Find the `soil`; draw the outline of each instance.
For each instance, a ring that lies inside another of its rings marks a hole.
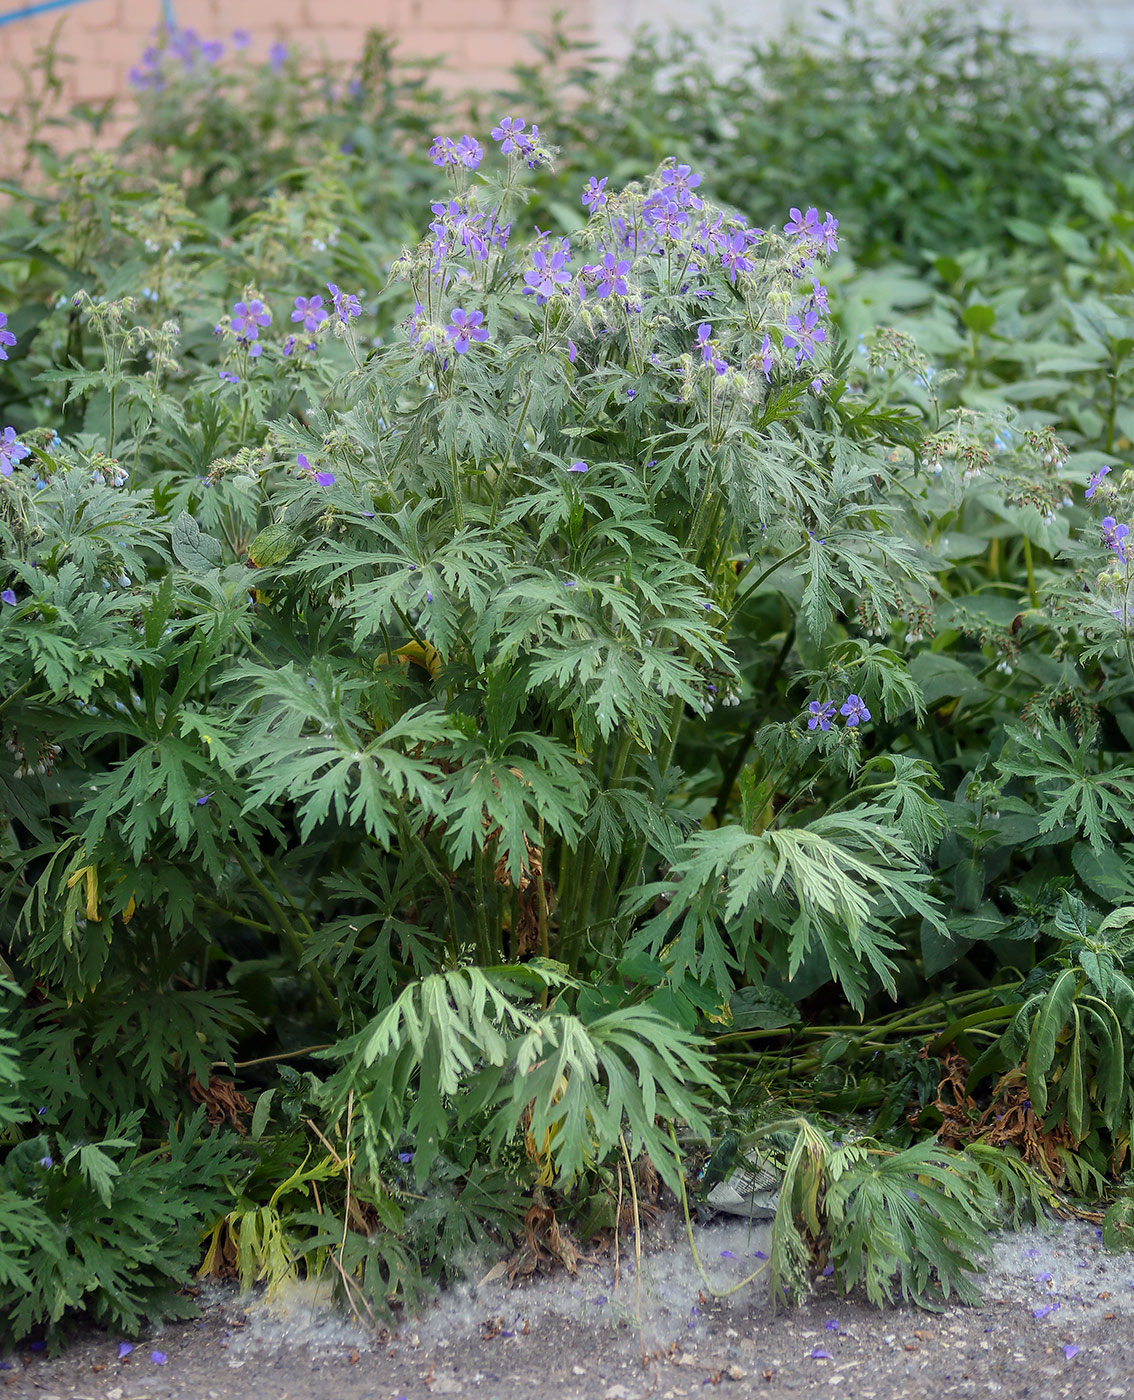
[[[547,1395],[565,1400],[661,1400],[717,1394],[724,1400],[825,1394],[843,1400],[931,1400],[978,1396],[1134,1400],[1134,1257],[1106,1253],[1093,1227],[1073,1221],[991,1242],[982,1305],[929,1313],[902,1306],[880,1310],[820,1279],[814,1296],[801,1308],[773,1316],[762,1277],[725,1297],[714,1297],[700,1277],[677,1220],[655,1230],[640,1270],[622,1253],[616,1285],[609,1256],[570,1274],[510,1286],[499,1265],[478,1282],[449,1290],[428,1314],[392,1334],[378,1334],[334,1311],[314,1284],[284,1289],[272,1299],[240,1297],[228,1287],[203,1292],[200,1319],[159,1329],[120,1359],[119,1339],[90,1331],[54,1360],[30,1351],[9,1357],[0,1375],[0,1400],[392,1400],[448,1395],[477,1400],[526,1400]],[[767,1246],[768,1228],[734,1221],[697,1228],[698,1253],[718,1293],[749,1275]]]

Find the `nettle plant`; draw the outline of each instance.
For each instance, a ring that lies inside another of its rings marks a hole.
[[[46,1210],[58,1171],[109,1203],[134,1199],[140,1146],[195,1099],[235,1123],[247,1101],[214,1072],[254,1046],[253,1065],[318,1041],[335,1068],[324,1082],[308,1071],[261,1095],[253,1124],[261,1160],[212,1234],[209,1260],[233,1257],[246,1280],[330,1262],[358,1306],[412,1293],[424,1257],[435,1275],[465,1248],[519,1224],[533,1180],[568,1192],[611,1160],[649,1157],[674,1192],[683,1184],[668,1120],[702,1141],[723,1091],[699,1029],[744,1012],[766,1028],[789,1024],[799,1001],[823,987],[856,1010],[896,992],[898,964],[920,929],[944,927],[922,860],[942,834],[932,768],[905,743],[923,699],[883,624],[915,629],[928,610],[932,583],[919,415],[848,387],[849,356],[834,343],[820,268],[837,246],[837,221],[810,208],[767,230],[701,197],[699,176],[674,160],[619,192],[595,176],[581,193],[586,220],[568,234],[519,231],[528,175],[553,159],[535,128],[509,116],[492,131],[501,162],[489,175],[476,139],[436,139],[431,158],[452,180],[423,241],[392,264],[413,308],[398,338],[364,339],[361,299],[336,285],[300,287],[290,308],[252,282],[202,338],[220,353],[182,356],[175,320],[140,331],[127,300],[72,299],[70,326],[90,326],[106,363],[62,366],[51,377],[86,404],[81,434],[5,430],[0,458],[0,666],[3,672],[4,899],[16,930],[3,971],[26,1004],[10,1132],[36,1142]],[[886,1147],[831,1158],[845,1193],[875,1203],[888,1228],[841,1248],[844,1281],[894,1272],[914,1190],[941,1283],[956,1286],[977,1238],[951,1235],[950,1181],[973,1221],[985,1218],[969,1171],[894,1169],[867,1191]],[[785,1215],[775,1286],[802,1287],[810,1248]],[[795,1160],[821,1173],[829,1154],[804,1133]],[[852,1226],[812,1212],[811,1244]],[[118,1171],[68,1150],[94,1140]],[[10,1269],[38,1269],[32,1243]],[[294,1171],[314,1140],[319,1164]]]

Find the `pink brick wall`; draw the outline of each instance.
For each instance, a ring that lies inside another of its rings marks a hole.
[[[263,56],[272,42],[282,39],[334,59],[350,59],[359,55],[366,30],[377,27],[395,36],[403,58],[444,57],[445,65],[438,77],[450,90],[466,87],[490,88],[504,82],[509,65],[533,56],[524,35],[548,29],[552,12],[566,10],[575,26],[588,31],[592,0],[173,0],[177,22],[183,29],[194,28],[202,38],[229,40],[232,30],[244,28],[254,35],[253,54]],[[0,111],[11,112],[22,98],[21,74],[29,71],[35,52],[60,25],[60,52],[80,60],[61,67],[66,102],[99,101],[129,92],[128,77],[161,17],[161,0],[88,0],[71,8],[0,26]],[[0,14],[23,6],[24,0],[0,0]]]

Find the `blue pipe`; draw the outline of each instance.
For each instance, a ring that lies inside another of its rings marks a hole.
[[[38,0],[38,3],[27,5],[15,10],[0,13],[0,26],[23,19],[33,18],[42,14],[85,2],[85,0]],[[176,24],[173,0],[162,0],[163,23],[168,31],[176,31]]]
[[[0,26],[19,20],[34,17],[38,15],[84,2],[84,0],[40,0],[39,3],[31,4],[15,10],[0,13]]]

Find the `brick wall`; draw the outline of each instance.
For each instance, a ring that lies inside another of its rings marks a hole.
[[[358,56],[366,30],[377,27],[397,36],[400,53],[406,57],[444,57],[441,79],[447,87],[494,86],[504,81],[510,64],[533,56],[525,34],[546,31],[551,13],[564,7],[563,0],[174,0],[173,10],[180,28],[194,28],[203,39],[229,40],[233,30],[244,29],[254,34],[253,54],[264,55],[272,42],[283,39],[334,59],[349,60]],[[60,51],[79,60],[61,67],[67,101],[98,101],[127,92],[129,70],[137,63],[162,15],[160,0],[87,0],[72,7],[0,25],[0,111],[11,111],[22,97],[21,74],[27,72],[38,49],[60,25]],[[591,0],[577,0],[567,6],[585,19],[590,13]],[[0,0],[0,15],[24,7],[28,0]]]
[[[637,26],[673,21],[712,37],[723,34],[708,0],[171,0],[177,23],[206,37],[227,40],[235,28],[254,34],[254,53],[263,56],[272,42],[282,38],[338,60],[357,57],[365,30],[375,26],[396,35],[403,57],[444,57],[440,78],[448,88],[493,87],[503,81],[512,62],[532,56],[524,35],[546,29],[552,12],[565,9],[574,28],[610,56],[625,53]],[[61,51],[77,60],[62,67],[65,101],[98,101],[128,92],[128,71],[138,60],[162,14],[161,0],[86,0],[69,8],[0,26],[0,111],[12,111],[22,99],[21,74],[27,72],[36,50],[61,25]],[[994,18],[1007,11],[1019,19],[1038,45],[1057,49],[1072,39],[1085,55],[1119,63],[1134,54],[1134,1],[1118,0],[987,0],[976,8]],[[754,33],[776,33],[788,18],[818,23],[827,0],[726,0],[717,7],[733,26]],[[0,15],[23,7],[29,0],[0,0]],[[878,10],[893,12],[904,0],[873,0]],[[728,63],[727,40],[721,44],[722,63]]]

